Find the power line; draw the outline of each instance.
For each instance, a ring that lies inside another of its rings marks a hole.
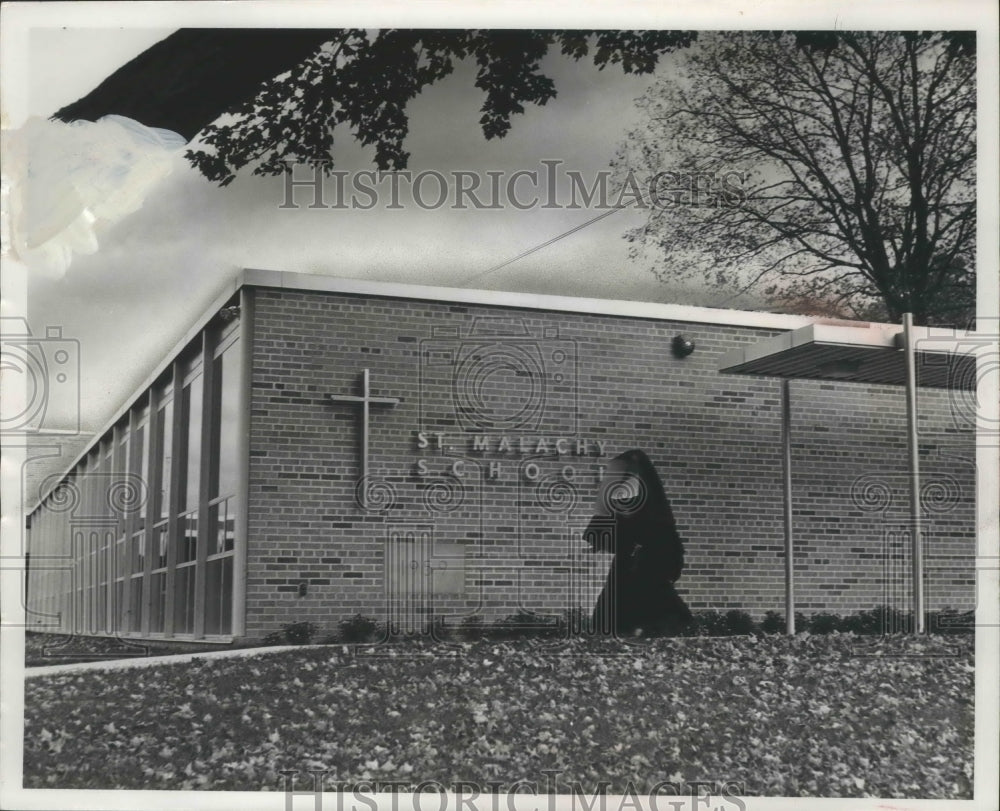
[[[464,284],[468,284],[507,266],[551,245],[616,212],[622,210],[626,206],[614,206],[607,211],[548,240],[525,251],[514,257],[477,274],[467,279]]]

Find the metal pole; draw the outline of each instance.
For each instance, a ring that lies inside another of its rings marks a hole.
[[[783,475],[785,562],[785,600],[786,634],[795,635],[793,532],[791,461],[791,414],[789,381],[786,377],[782,382],[782,431],[783,453]]]
[[[917,389],[915,348],[913,338],[913,319],[911,313],[904,313],[903,318],[905,351],[906,355],[906,379],[907,421],[909,446],[911,524],[912,528],[912,563],[914,634],[924,634],[923,556],[920,494],[919,447],[917,417]]]

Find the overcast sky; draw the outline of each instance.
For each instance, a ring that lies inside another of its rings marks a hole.
[[[242,175],[224,190],[205,180],[178,155],[171,174],[153,188],[139,211],[97,234],[101,248],[91,256],[75,256],[63,277],[32,276],[28,296],[32,324],[61,324],[65,335],[81,335],[87,367],[111,356],[120,367],[115,374],[84,374],[84,422],[95,429],[241,267],[248,266],[340,276],[532,292],[704,303],[701,293],[666,289],[644,266],[628,262],[624,230],[642,217],[638,212],[618,212],[547,248],[484,277],[482,272],[596,216],[593,210],[426,210],[410,205],[403,210],[280,209],[285,191],[283,180]],[[541,160],[558,160],[590,179],[607,165],[635,114],[633,103],[652,78],[624,77],[618,69],[599,70],[584,62],[577,63],[555,54],[544,67],[556,79],[559,96],[544,107],[529,107],[504,140],[486,141],[477,123],[483,95],[473,87],[474,65],[460,64],[452,76],[427,91],[410,106],[409,169],[414,172],[543,170]],[[55,30],[33,31],[31,56],[40,69],[31,75],[32,113],[47,116],[147,45],[170,31]],[[341,138],[333,154],[339,169],[372,168],[371,157],[348,138]],[[88,53],[86,78],[76,75],[69,54]],[[430,200],[437,195],[434,181],[424,187]],[[312,200],[309,191],[297,193],[299,202]]]
[[[629,262],[623,232],[643,219],[640,211],[618,212],[540,251],[485,276],[484,271],[593,218],[599,210],[425,210],[410,205],[403,210],[281,210],[283,180],[242,175],[226,189],[207,182],[177,154],[170,175],[153,186],[140,209],[97,233],[100,248],[90,256],[74,256],[65,274],[29,274],[29,319],[36,334],[53,324],[81,342],[82,416],[86,429],[99,429],[242,266],[350,277],[491,289],[728,306],[761,306],[754,298],[731,301],[705,289],[670,287],[656,280],[643,262]],[[410,170],[539,171],[542,160],[557,160],[588,177],[607,166],[625,133],[638,120],[633,102],[656,77],[626,77],[615,67],[601,72],[585,61],[575,63],[554,53],[543,67],[555,79],[559,97],[543,107],[529,107],[504,140],[486,142],[477,123],[483,95],[473,87],[473,66],[460,64],[453,75],[424,92],[410,107]],[[82,23],[77,2],[73,25],[55,3],[51,17],[31,26],[24,75],[26,104],[8,117],[7,126],[21,126],[28,115],[45,117],[92,89],[108,74],[180,25],[219,24],[188,3],[182,17],[149,16],[146,27],[129,18],[119,27],[94,27],[96,17]],[[341,138],[333,155],[340,169],[372,168],[370,157],[349,139]],[[838,16],[832,4],[830,20],[813,15],[812,25],[786,17],[792,27],[832,27]],[[287,10],[304,8],[293,4],[274,16],[275,24],[304,24]],[[709,27],[710,20],[683,19],[675,27]],[[552,18],[550,25],[578,26],[585,20]],[[665,57],[658,71],[669,73],[674,56]],[[648,14],[636,23],[651,25]]]

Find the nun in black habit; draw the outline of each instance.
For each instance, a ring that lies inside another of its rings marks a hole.
[[[624,452],[610,462],[598,499],[597,511],[583,535],[593,552],[608,552],[614,555],[604,588],[593,611],[592,622],[595,633],[621,636],[671,634],[680,632],[691,620],[691,612],[673,587],[684,566],[684,551],[660,477],[644,451],[635,449]]]

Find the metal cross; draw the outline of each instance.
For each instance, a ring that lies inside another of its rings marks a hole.
[[[362,405],[361,432],[362,441],[361,460],[361,479],[363,488],[362,495],[362,506],[367,506],[367,487],[365,483],[368,472],[369,424],[370,409],[372,405],[381,405],[394,406],[399,403],[399,398],[381,397],[374,397],[370,396],[369,382],[370,378],[369,369],[365,368],[362,374],[362,396],[342,395],[327,395],[333,403],[343,402]]]

